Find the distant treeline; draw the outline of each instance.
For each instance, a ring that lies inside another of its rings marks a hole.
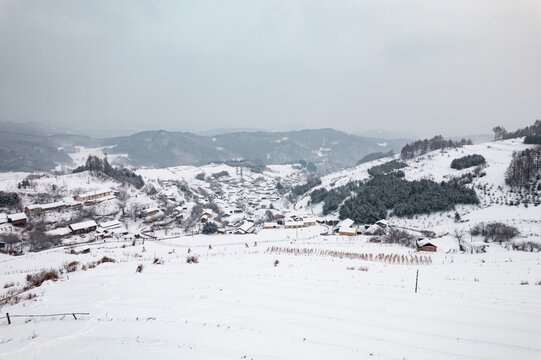
[[[393,156],[395,151],[391,150],[388,152],[376,152],[368,154],[356,163],[356,165],[359,165],[368,162],[381,159],[387,157]]]
[[[412,143],[407,144],[402,148],[401,153],[401,157],[404,159],[410,159],[416,156],[422,155],[432,151],[447,148],[455,148],[463,146],[472,144],[472,140],[461,139],[460,141],[446,140],[440,135],[438,135],[430,139],[418,140]]]
[[[521,137],[525,137],[524,143],[529,144],[541,144],[541,120],[536,120],[534,124],[521,129],[519,129],[513,132],[509,132],[501,126],[497,126],[493,128],[494,136],[495,140],[499,140],[512,139]]]
[[[225,161],[218,161],[212,162],[218,164],[222,163],[232,167],[242,167],[250,169],[252,172],[257,173],[261,173],[266,170],[267,170],[267,168],[265,164],[262,160],[229,160]]]
[[[124,167],[118,168],[113,167],[108,163],[107,159],[101,159],[96,156],[90,155],[87,160],[84,166],[80,166],[73,170],[73,173],[76,173],[86,171],[93,171],[102,173],[122,183],[127,183],[132,185],[138,189],[140,189],[144,186],[144,182],[143,178],[139,175],[137,175],[132,171]]]
[[[527,186],[532,180],[538,180],[541,176],[541,146],[536,146],[536,147],[513,153],[511,162],[505,174],[505,180],[508,185],[515,186]]]
[[[379,175],[383,175],[388,174],[396,170],[404,168],[408,166],[406,163],[398,160],[393,160],[383,164],[372,167],[368,170],[369,175],[374,176]]]

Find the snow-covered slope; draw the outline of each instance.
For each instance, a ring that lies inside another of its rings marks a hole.
[[[523,138],[515,139],[466,146],[454,149],[437,150],[404,162],[409,165],[402,170],[405,174],[405,178],[409,180],[431,179],[437,182],[444,181],[473,171],[473,167],[457,171],[450,167],[452,160],[471,154],[481,154],[486,160],[486,165],[483,169],[486,175],[475,178],[471,186],[475,189],[480,200],[480,205],[457,205],[456,210],[461,217],[462,222],[454,222],[455,211],[441,212],[428,215],[417,215],[412,218],[403,218],[393,217],[389,219],[393,225],[418,229],[425,229],[434,231],[440,236],[452,235],[457,231],[467,233],[476,223],[483,222],[498,221],[517,227],[521,232],[521,236],[524,240],[541,241],[541,207],[537,207],[531,204],[527,207],[523,204],[513,205],[520,197],[520,193],[513,190],[505,184],[505,172],[510,163],[513,152],[520,151],[532,146],[523,144]],[[385,163],[393,159],[399,159],[398,155],[392,158],[386,158],[370,162],[323,177],[321,187],[329,189],[345,185],[350,181],[363,180],[369,177],[368,171],[371,167]],[[296,208],[303,208],[307,211],[321,212],[321,204],[310,206],[308,194],[296,204]]]
[[[14,282],[14,289],[25,284],[25,273],[60,267],[71,260],[86,265],[107,256],[118,261],[61,275],[58,282],[47,282],[26,293],[36,294],[36,298],[4,307],[1,311],[14,315],[89,312],[76,320],[71,316],[27,318],[12,317],[12,325],[0,319],[0,359],[59,359],[67,355],[81,359],[156,358],[215,359],[538,359],[541,355],[541,286],[535,284],[541,280],[540,255],[493,249],[487,254],[431,254],[432,265],[399,265],[321,255],[296,255],[266,251],[270,246],[358,253],[379,253],[409,255],[412,251],[398,246],[384,246],[367,243],[366,238],[318,237],[319,228],[308,230],[270,230],[247,236],[206,236],[186,237],[131,246],[131,242],[90,245],[90,254],[73,255],[66,249],[57,249],[15,258],[0,257],[0,284]],[[186,264],[187,247],[200,258],[198,264]],[[414,290],[417,269],[419,273],[418,293]],[[143,265],[142,274],[135,271],[139,264]],[[164,264],[152,264],[158,257]],[[87,246],[74,248],[79,252]]]

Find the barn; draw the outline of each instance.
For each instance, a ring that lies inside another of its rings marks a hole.
[[[111,195],[111,192],[108,190],[102,190],[100,191],[90,192],[76,195],[74,198],[77,201],[86,201],[98,199],[107,196]]]
[[[420,253],[420,251],[429,252],[436,252],[437,250],[437,246],[432,243],[428,240],[423,239],[419,239],[417,242],[417,249]]]
[[[8,222],[9,221],[14,226],[23,226],[25,225],[27,221],[27,217],[25,213],[22,212],[20,213],[11,214],[7,215]]]
[[[97,226],[96,222],[93,220],[89,220],[87,221],[86,221],[69,225],[69,227],[72,233],[75,234],[87,233],[96,230]]]

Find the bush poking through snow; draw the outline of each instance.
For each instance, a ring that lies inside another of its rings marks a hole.
[[[520,285],[527,285],[530,283],[528,281],[524,281],[524,280],[520,282]]]
[[[139,264],[136,269],[136,273],[142,273],[143,269],[143,264]]]
[[[153,264],[158,264],[156,265],[164,264],[164,262],[161,258],[155,257],[153,261]]]
[[[277,258],[274,262],[274,266],[276,267],[279,263],[279,261]]]
[[[193,255],[189,255],[188,257],[187,255],[186,262],[190,264],[191,263],[197,263],[199,262],[198,257],[199,256]]]
[[[78,261],[74,261],[64,264],[64,268],[68,273],[72,272],[77,271],[80,264]]]
[[[4,284],[3,288],[6,289],[14,286],[16,284],[13,282],[9,282],[5,284]]]
[[[27,286],[30,290],[30,288],[38,287],[44,282],[49,280],[54,281],[58,280],[59,276],[57,270],[53,269],[49,270],[44,270],[38,273],[34,274],[27,274],[26,281],[27,279]]]
[[[114,263],[117,261],[114,259],[110,258],[106,256],[103,256],[105,257],[101,257],[103,258],[99,260],[96,264],[97,265],[104,263]]]

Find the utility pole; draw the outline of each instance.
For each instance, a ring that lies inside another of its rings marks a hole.
[[[418,279],[419,271],[417,268],[416,276],[415,291],[415,293],[417,293],[418,285]]]

